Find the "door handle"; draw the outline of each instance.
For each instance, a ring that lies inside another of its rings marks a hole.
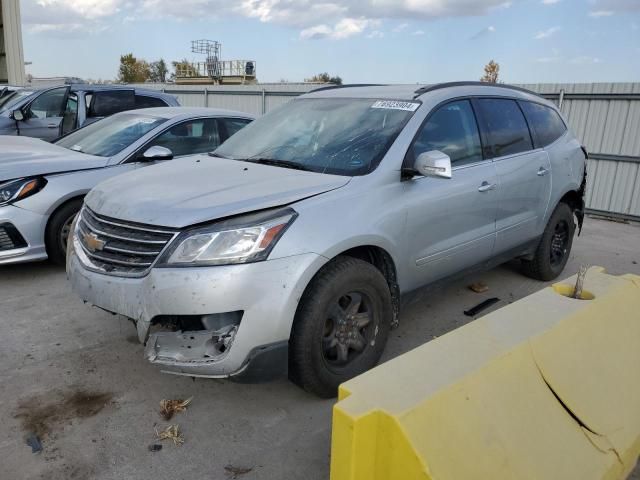
[[[545,176],[548,172],[549,174],[549,170],[541,166],[537,172],[537,175],[540,176]]]
[[[485,181],[484,181],[478,189],[479,192],[486,192],[495,189],[497,185],[495,184],[491,184]]]
[[[47,125],[47,128],[53,129],[54,128],[58,128],[58,124],[52,123],[51,123]]]

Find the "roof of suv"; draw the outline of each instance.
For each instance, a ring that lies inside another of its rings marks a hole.
[[[49,90],[62,87],[69,87],[71,92],[78,92],[82,91],[87,92],[126,90],[134,90],[136,93],[159,97],[170,97],[171,95],[156,89],[146,88],[124,84],[82,84],[75,83],[71,84],[63,84],[43,86],[12,87],[14,90],[21,89],[25,89],[29,91],[38,92]]]
[[[485,95],[506,96],[525,99],[534,99],[547,102],[534,92],[521,88],[504,84],[497,84],[478,82],[451,82],[429,85],[347,85],[322,87],[305,94],[304,97],[323,98],[335,97],[348,98],[371,98],[384,99],[413,100],[429,93],[446,89],[455,89],[457,95]]]

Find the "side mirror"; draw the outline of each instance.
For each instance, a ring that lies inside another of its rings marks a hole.
[[[12,116],[14,120],[19,121],[23,121],[24,119],[24,114],[22,110],[18,109],[17,109],[12,112]]]
[[[414,163],[414,170],[424,176],[446,178],[451,178],[451,161],[449,156],[438,150],[433,150],[431,151],[421,153],[416,159]]]
[[[165,147],[160,146],[152,146],[145,151],[142,156],[144,160],[151,161],[158,161],[169,160],[173,159],[173,154],[171,150]]]

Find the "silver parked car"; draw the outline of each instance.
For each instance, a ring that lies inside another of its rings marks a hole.
[[[396,325],[403,293],[477,268],[519,258],[527,275],[544,281],[557,277],[567,262],[577,222],[582,223],[586,154],[553,104],[529,92],[501,85],[458,83],[426,87],[384,86],[326,88],[301,96],[252,123],[209,156],[199,156],[135,172],[99,184],[87,197],[74,229],[66,267],[73,286],[83,300],[133,319],[147,359],[172,373],[210,377],[267,377],[271,372],[288,368],[289,377],[303,388],[322,396],[334,396],[340,383],[374,366],[384,349],[391,326]]]
[[[19,135],[39,138],[51,141],[78,128],[118,112],[141,108],[172,106],[180,106],[174,96],[155,90],[136,88],[124,85],[100,85],[72,84],[39,89],[8,87],[0,90],[0,135]]]
[[[119,113],[75,131],[52,144],[35,138],[8,136],[0,136],[0,265],[50,258],[57,263],[64,263],[67,240],[71,223],[81,206],[84,195],[100,181],[159,161],[213,150],[230,136],[250,122],[253,117],[244,113],[209,108],[163,107]]]

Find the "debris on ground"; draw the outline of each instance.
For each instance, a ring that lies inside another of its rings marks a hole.
[[[162,450],[163,446],[162,444],[157,444],[157,443],[155,444],[151,444],[148,446],[148,450],[151,452],[157,452],[161,450]]]
[[[587,266],[582,265],[579,270],[576,281],[573,293],[571,298],[578,299],[582,298],[583,287],[584,281],[587,271]]]
[[[495,297],[488,299],[469,309],[464,311],[464,315],[472,317],[491,306],[499,301],[499,298]]]
[[[254,467],[238,467],[231,465],[226,465],[224,468],[226,473],[233,479],[239,478],[238,477],[238,476],[246,474],[252,471]]]
[[[26,442],[26,444],[32,448],[32,453],[38,453],[42,451],[43,447],[40,438],[34,433],[30,433],[27,437]]]
[[[489,290],[488,286],[482,282],[477,282],[468,286],[469,289],[476,293],[483,293]]]
[[[156,435],[159,440],[163,440],[168,439],[173,440],[174,445],[178,446],[184,443],[184,438],[182,434],[179,430],[179,425],[175,424],[174,425],[170,425],[161,431],[155,430]]]
[[[179,399],[169,399],[171,400],[164,399],[160,401],[160,413],[167,422],[177,413],[185,411],[187,407],[191,402],[193,397],[191,397],[185,400]]]

